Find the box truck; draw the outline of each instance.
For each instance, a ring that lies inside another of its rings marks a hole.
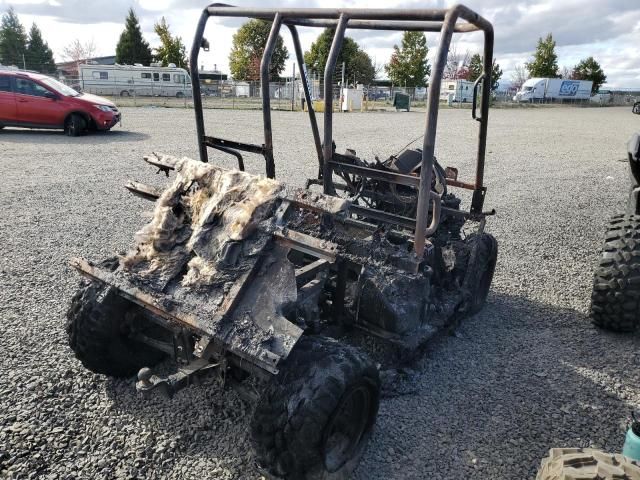
[[[574,100],[588,100],[591,96],[592,81],[549,78],[531,78],[525,82],[513,98],[514,102],[529,102],[549,100],[563,100],[567,99]]]
[[[192,96],[191,79],[187,71],[172,64],[165,68],[156,63],[150,66],[134,65],[112,65],[80,64],[79,69],[79,88],[85,92],[99,95],[120,96],[165,96],[182,98]]]

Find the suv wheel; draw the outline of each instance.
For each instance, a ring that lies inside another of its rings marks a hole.
[[[287,479],[305,480],[318,479],[331,480],[346,479],[358,464],[371,434],[377,414],[380,394],[380,379],[375,365],[362,353],[355,348],[324,337],[302,336],[288,356],[279,366],[279,373],[271,379],[258,403],[251,424],[251,439],[259,465],[271,475]]]
[[[87,122],[83,116],[79,114],[75,113],[70,115],[65,124],[65,131],[68,136],[76,137],[82,135],[87,129]]]

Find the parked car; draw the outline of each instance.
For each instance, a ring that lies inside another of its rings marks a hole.
[[[108,130],[121,120],[121,115],[115,104],[101,97],[79,92],[48,76],[24,71],[0,71],[0,128],[7,126],[19,127],[64,129],[69,136],[78,136],[89,130]]]

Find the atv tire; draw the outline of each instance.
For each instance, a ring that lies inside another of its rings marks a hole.
[[[138,307],[115,293],[114,289],[95,282],[85,282],[74,296],[67,313],[66,329],[70,346],[76,356],[86,368],[96,373],[122,378],[134,375],[143,367],[150,367],[158,363],[165,357],[164,353],[132,339],[123,331],[124,322],[126,315],[135,315]]]
[[[280,372],[270,380],[257,406],[251,422],[251,437],[258,463],[269,474],[280,478],[302,480],[330,480],[347,479],[358,464],[371,434],[377,414],[380,392],[380,382],[377,368],[366,356],[354,348],[325,337],[302,336],[286,359],[279,366]]]
[[[610,222],[606,233],[599,264],[594,275],[594,282],[591,305],[591,317],[594,324],[601,328],[617,332],[629,332],[635,330],[640,322],[640,215],[619,214],[613,217]]]
[[[564,448],[557,448],[549,450],[549,456],[542,460],[540,468],[535,480],[565,480],[569,479],[592,480],[614,480],[618,479],[635,480],[640,480],[640,467],[636,461],[622,455],[605,453],[596,449]]]
[[[464,280],[464,287],[470,294],[467,311],[468,315],[473,315],[479,312],[485,304],[487,299],[494,274],[497,261],[498,247],[497,240],[492,235],[485,233],[480,234],[470,234],[467,240],[471,246],[471,251]]]

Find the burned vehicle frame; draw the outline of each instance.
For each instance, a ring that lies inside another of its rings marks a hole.
[[[151,165],[177,178],[165,191],[133,181],[126,186],[134,195],[156,202],[153,221],[136,235],[137,247],[126,255],[96,263],[77,258],[70,263],[87,279],[73,299],[66,319],[70,345],[84,365],[95,372],[124,377],[138,373],[137,389],[146,394],[158,389],[170,395],[208,372],[257,401],[251,425],[251,439],[259,465],[271,476],[301,479],[346,479],[359,462],[375,422],[380,394],[379,368],[359,349],[343,340],[343,333],[356,329],[413,352],[438,332],[479,311],[487,298],[497,259],[497,240],[484,231],[487,213],[483,209],[486,190],[483,181],[493,56],[493,28],[488,21],[460,4],[449,9],[296,9],[240,8],[215,3],[202,11],[189,58],[200,161],[153,155],[144,158]],[[331,81],[347,29],[441,32],[441,39],[428,90],[426,125],[422,149],[405,149],[384,161],[360,159],[352,149],[338,154],[333,135],[333,94]],[[198,70],[199,51],[210,47],[203,33],[210,17],[249,17],[272,22],[260,66],[264,144],[252,144],[206,135]],[[484,32],[483,72],[475,82],[471,115],[479,124],[475,176],[472,182],[459,180],[457,168],[442,168],[434,156],[441,79],[453,33]],[[282,27],[290,30],[303,87],[318,164],[317,177],[308,180],[305,188],[293,188],[276,181],[269,89],[269,63]],[[321,137],[311,97],[297,26],[331,28],[334,34],[324,74],[324,129]],[[266,178],[245,173],[244,153],[263,155],[266,165]],[[238,170],[226,170],[209,164],[209,148],[237,158]],[[151,368],[169,355],[179,367],[169,376],[156,375]],[[472,191],[469,211],[460,210],[461,200],[447,189],[458,188]],[[462,227],[472,224],[470,235]]]

